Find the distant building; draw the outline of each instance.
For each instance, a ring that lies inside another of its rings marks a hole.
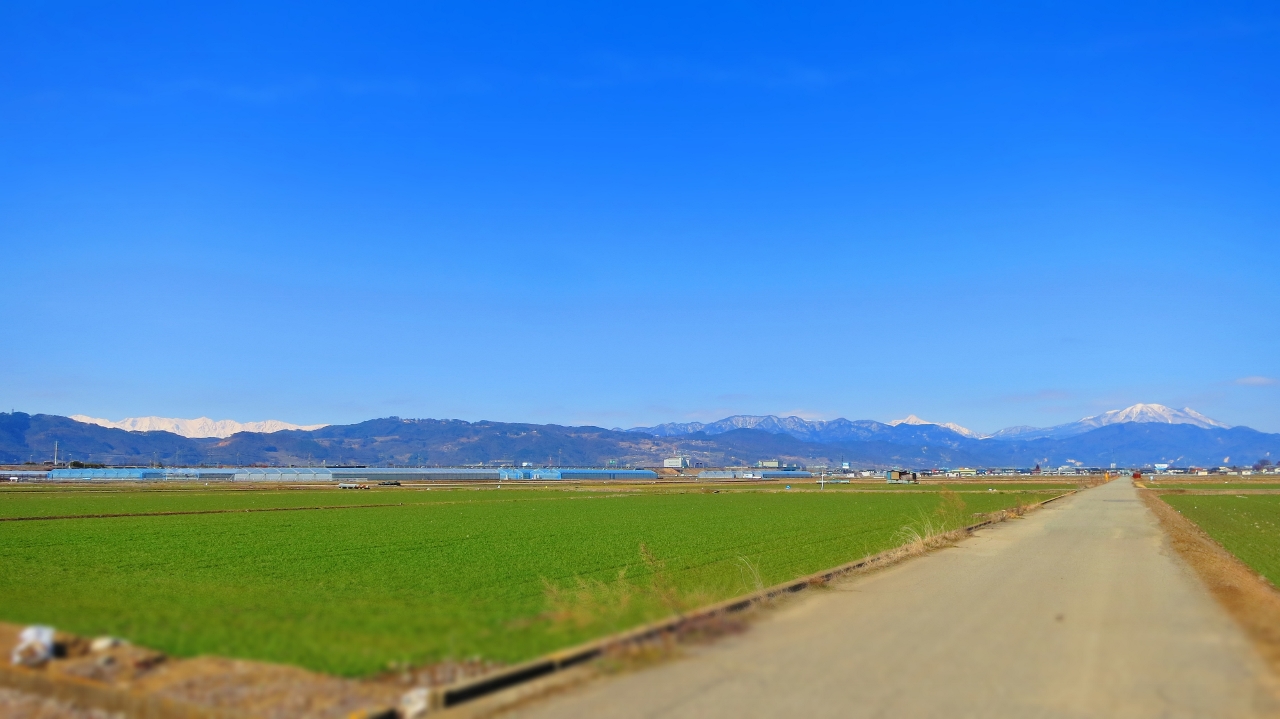
[[[812,473],[801,470],[768,470],[739,468],[737,469],[713,470],[704,470],[697,475],[699,479],[756,479],[773,480],[782,479],[786,480],[812,478]]]
[[[771,468],[776,469],[781,467],[782,463],[778,460],[774,459],[775,460],[762,460],[756,463],[756,466],[760,468]]]

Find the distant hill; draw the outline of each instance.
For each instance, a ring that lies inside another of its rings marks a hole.
[[[815,422],[796,418],[730,418],[677,434],[671,424],[645,431],[481,421],[385,418],[353,424],[271,432],[238,432],[227,437],[192,438],[165,431],[132,431],[86,423],[57,415],[0,413],[0,463],[51,460],[57,442],[60,459],[113,465],[161,463],[167,465],[229,464],[443,466],[503,461],[562,466],[658,466],[664,457],[681,454],[707,466],[748,465],[764,459],[835,467],[845,460],[855,467],[1029,467],[1035,465],[1140,466],[1163,462],[1183,466],[1250,465],[1260,459],[1280,459],[1280,436],[1241,427],[1203,426],[1188,421],[1117,421],[1062,436],[1043,436],[1043,429],[1008,433],[999,438],[977,439],[942,425],[839,420]]]
[[[842,418],[833,420],[805,420],[799,417],[737,415],[711,423],[671,423],[649,427],[638,427],[627,431],[663,437],[690,436],[696,434],[714,436],[741,429],[751,429],[774,434],[786,434],[806,442],[833,443],[856,441],[885,441],[897,443],[947,444],[969,437],[948,426],[924,422],[914,417],[891,423],[883,423],[870,420],[850,420]]]
[[[62,459],[111,464],[144,464],[155,461],[167,464],[269,464],[273,465],[342,464],[456,465],[504,459],[534,464],[595,465],[614,460],[620,463],[655,464],[675,448],[673,443],[600,428],[448,420],[384,418],[348,425],[333,425],[314,430],[286,430],[269,433],[241,432],[225,438],[189,438],[165,431],[132,432],[85,423],[54,415],[0,414],[0,462],[43,461],[52,458],[56,440]]]

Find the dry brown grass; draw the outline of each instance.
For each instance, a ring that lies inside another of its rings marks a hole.
[[[123,713],[115,713],[100,709],[83,707],[73,702],[40,695],[21,692],[12,689],[0,688],[0,715],[9,719],[123,719]]]
[[[636,589],[626,580],[626,569],[622,568],[613,582],[578,577],[573,587],[564,588],[544,579],[544,592],[548,608],[542,617],[556,623],[582,628],[590,626],[605,618],[625,611],[632,601]]]
[[[963,501],[958,496],[950,502],[945,501],[933,517],[922,517],[916,524],[904,526],[898,533],[902,542],[899,546],[864,559],[861,564],[843,575],[848,578],[883,569],[908,559],[926,554],[937,549],[951,546],[972,534],[973,525],[993,524],[1021,517],[1028,512],[1040,507],[1040,502],[1028,502],[1021,500],[1017,506],[999,511],[973,516],[976,521],[972,526],[946,530],[948,517],[964,510]]]
[[[1139,494],[1166,531],[1171,545],[1191,566],[1205,583],[1212,594],[1238,622],[1276,674],[1280,677],[1280,593],[1192,522],[1160,499],[1157,493],[1149,489],[1140,489]]]
[[[1116,478],[1109,474],[1105,475],[1086,475],[1077,482],[1078,489],[1084,489],[1098,486],[1106,483]]]

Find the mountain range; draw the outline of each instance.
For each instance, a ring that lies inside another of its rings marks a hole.
[[[85,423],[137,432],[164,431],[190,438],[225,438],[240,432],[273,433],[284,430],[312,430],[328,426],[323,424],[302,426],[275,420],[242,423],[234,420],[215,420],[205,417],[194,419],[169,418],[153,416],[131,418],[115,421],[81,415],[72,415],[70,419]]]
[[[914,416],[888,423],[866,420],[807,420],[797,417],[739,415],[710,423],[674,423],[628,430],[484,421],[384,418],[352,424],[261,431],[276,425],[259,424],[258,431],[239,431],[226,436],[191,437],[163,429],[128,430],[130,419],[106,425],[53,415],[0,412],[0,463],[40,462],[52,459],[56,441],[60,460],[119,465],[161,463],[168,465],[231,464],[306,465],[450,465],[506,462],[569,466],[657,466],[664,457],[680,454],[706,466],[746,465],[769,458],[811,466],[838,466],[843,460],[859,468],[1014,467],[1077,465],[1104,467],[1167,463],[1179,466],[1250,465],[1259,460],[1280,458],[1280,435],[1225,425],[1189,409],[1177,410],[1159,405],[1137,405],[1049,428],[1014,427],[986,436],[956,425],[929,423]],[[193,425],[176,425],[187,432],[202,431]]]
[[[1075,422],[1044,428],[1018,426],[1006,428],[992,434],[982,434],[953,423],[937,423],[923,420],[913,414],[884,424],[870,420],[851,421],[843,418],[832,420],[807,420],[794,416],[787,417],[744,415],[736,415],[711,423],[670,423],[649,427],[637,427],[627,431],[647,433],[656,436],[682,436],[700,432],[713,435],[743,428],[758,429],[772,433],[785,433],[806,441],[827,442],[867,438],[884,426],[941,426],[961,436],[972,439],[1026,440],[1049,437],[1068,437],[1112,424],[1139,423],[1185,424],[1199,427],[1229,429],[1229,425],[1209,418],[1189,408],[1178,410],[1161,405],[1139,403],[1126,408],[1083,418]]]

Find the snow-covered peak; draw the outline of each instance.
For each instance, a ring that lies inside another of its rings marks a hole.
[[[981,439],[987,436],[973,431],[969,429],[954,423],[939,423],[926,421],[911,413],[907,418],[893,420],[887,423],[891,426],[897,426],[902,424],[911,425],[932,425],[944,427],[964,436],[970,438],[977,439]]]
[[[215,420],[205,417],[194,419],[168,418],[151,416],[145,417],[127,418],[117,421],[90,417],[83,415],[71,415],[71,419],[85,423],[137,432],[158,431],[165,431],[191,438],[225,438],[239,432],[271,433],[286,430],[312,430],[322,428],[324,424],[301,426],[277,420],[241,423],[234,420]]]
[[[1230,428],[1227,424],[1209,418],[1189,408],[1178,410],[1162,405],[1139,403],[1123,409],[1109,411],[1102,414],[1081,419],[1078,424],[1093,427],[1098,427],[1122,423],[1147,423],[1188,424],[1203,428]]]
[[[1228,429],[1229,425],[1205,416],[1190,408],[1176,410],[1163,405],[1139,403],[1123,409],[1113,410],[1085,418],[1078,421],[1047,428],[1037,428],[1021,426],[1008,428],[994,434],[991,438],[999,440],[1031,440],[1041,438],[1061,438],[1077,435],[1109,425],[1133,423],[1186,424],[1205,429]]]

